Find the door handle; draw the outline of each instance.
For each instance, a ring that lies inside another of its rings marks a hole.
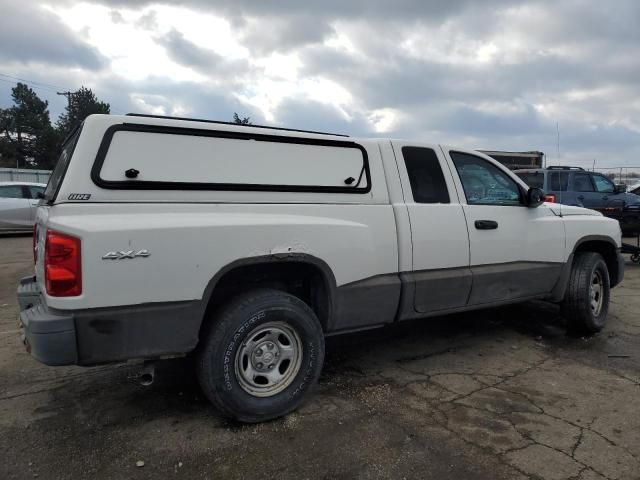
[[[585,197],[582,195],[581,195],[576,198],[579,200],[584,200]]]
[[[605,195],[605,196],[602,197],[603,200],[608,200],[609,198],[609,197]]]
[[[475,228],[481,230],[486,230],[497,229],[498,227],[498,222],[491,220],[476,220],[475,223]]]

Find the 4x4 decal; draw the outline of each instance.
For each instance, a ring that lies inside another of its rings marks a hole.
[[[148,250],[145,249],[137,251],[132,250],[128,251],[113,251],[109,252],[102,256],[102,260],[112,260],[133,259],[137,257],[149,257],[150,253]]]

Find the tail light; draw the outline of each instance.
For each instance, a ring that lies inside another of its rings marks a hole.
[[[556,195],[554,194],[546,194],[544,197],[544,201],[546,202],[555,203],[556,201]]]
[[[44,267],[45,271],[45,282],[48,295],[58,297],[79,296],[82,292],[81,257],[81,242],[79,238],[59,232],[48,230],[46,234]]]

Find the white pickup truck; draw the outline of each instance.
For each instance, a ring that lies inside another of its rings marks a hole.
[[[277,417],[295,409],[321,373],[325,335],[377,327],[396,322],[537,299],[561,303],[570,328],[589,333],[600,331],[606,322],[610,289],[623,279],[620,225],[596,212],[581,208],[542,203],[542,190],[531,189],[499,163],[475,151],[419,142],[357,138],[312,132],[140,115],[114,116],[93,115],[68,140],[37,212],[34,239],[35,276],[22,279],[18,291],[26,347],[37,360],[49,365],[86,365],[193,354],[203,392],[224,414],[249,423]]]

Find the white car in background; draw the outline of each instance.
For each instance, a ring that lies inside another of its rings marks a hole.
[[[0,182],[0,232],[15,231],[29,231],[33,229],[36,210],[40,199],[46,187],[47,184],[27,182]]]

